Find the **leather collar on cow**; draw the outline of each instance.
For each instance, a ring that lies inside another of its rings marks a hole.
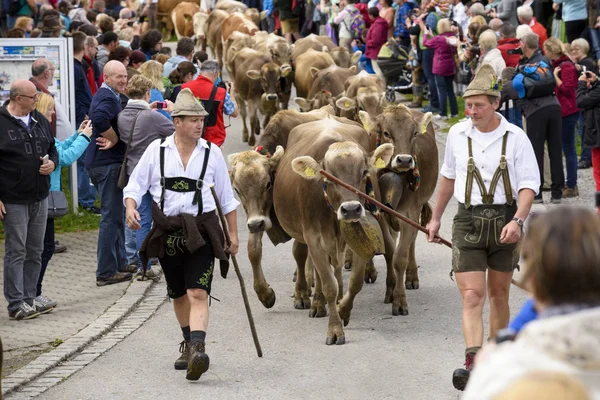
[[[370,202],[366,202],[364,206],[378,221],[380,217],[380,211],[378,207]],[[331,204],[327,193],[327,189],[329,181],[325,177],[322,184],[323,192],[325,200],[330,209],[335,212],[336,211]],[[375,195],[371,179],[368,175],[366,179],[365,189],[365,193],[371,197],[371,198],[375,199]]]
[[[409,185],[409,190],[415,192],[419,189],[420,185],[420,172],[418,168],[418,163],[416,154],[412,155],[414,162],[414,169],[398,174],[401,176],[406,177],[407,181]],[[376,147],[379,147],[382,143],[381,134],[377,132],[376,143]]]

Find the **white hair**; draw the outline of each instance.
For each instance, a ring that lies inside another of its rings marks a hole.
[[[484,51],[488,51],[497,47],[497,39],[496,35],[494,31],[490,29],[489,29],[485,31],[479,36],[478,44],[479,42],[480,47],[484,49]]]
[[[516,30],[516,38],[519,39],[528,34],[534,33],[531,28],[527,25],[519,25]]]
[[[517,16],[522,18],[524,21],[529,22],[533,17],[533,11],[531,7],[527,5],[525,5],[517,8]]]

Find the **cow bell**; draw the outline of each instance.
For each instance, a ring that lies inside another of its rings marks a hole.
[[[362,259],[366,261],[370,260],[376,255],[385,253],[385,246],[382,232],[378,222],[373,215],[368,212],[356,222],[341,220],[340,225],[342,236],[350,248]]]
[[[403,178],[399,174],[392,172],[387,172],[382,175],[379,179],[379,187],[381,195],[382,203],[391,208],[395,210],[402,196],[403,190]]]

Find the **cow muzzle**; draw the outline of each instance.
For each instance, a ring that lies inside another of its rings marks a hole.
[[[249,218],[247,222],[247,226],[251,234],[252,233],[259,233],[269,229],[273,226],[270,218],[261,216],[259,217],[253,217]]]
[[[277,94],[267,94],[266,97],[267,101],[271,101],[272,102],[277,100],[278,98]]]
[[[357,201],[347,201],[342,203],[338,209],[337,215],[339,220],[350,221],[357,221],[365,215],[365,210],[361,203]]]
[[[394,157],[391,163],[391,168],[397,172],[405,172],[415,167],[415,163],[413,157],[407,154],[399,154]]]

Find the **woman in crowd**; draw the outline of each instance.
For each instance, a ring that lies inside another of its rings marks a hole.
[[[493,69],[496,76],[502,76],[502,71],[506,68],[506,64],[499,49],[497,49],[497,38],[495,33],[491,30],[487,30],[479,36],[478,42],[480,49],[481,55],[479,59],[478,69],[482,64],[489,64]]]
[[[586,388],[590,399],[600,396],[600,278],[600,217],[587,209],[558,207],[531,221],[530,228],[522,244],[522,251],[525,267],[523,282],[533,295],[538,313],[538,319],[527,324],[513,341],[484,347],[479,353],[462,400],[512,398],[497,396],[512,387],[513,383],[533,372],[540,371],[564,373],[576,379]],[[546,398],[535,396],[518,398]]]
[[[170,96],[166,96],[174,103],[181,89],[181,85],[185,83],[193,80],[196,73],[196,68],[192,62],[184,61],[179,63],[175,69],[171,73],[168,78],[172,85],[173,85]]]
[[[34,22],[32,18],[26,17],[20,17],[16,19],[15,28],[17,28],[22,29],[25,33],[25,37],[29,38],[32,30],[33,30],[34,26]]]
[[[141,37],[140,42],[140,49],[146,56],[146,61],[151,60],[154,55],[160,52],[162,45],[162,34],[158,30],[152,29],[145,34]]]
[[[91,121],[83,121],[77,132],[63,142],[55,138],[55,144],[59,157],[59,163],[55,170],[50,176],[50,191],[61,191],[61,169],[74,163],[86,150],[91,140],[92,132],[92,128]],[[53,218],[48,218],[46,228],[44,239],[44,247],[41,257],[41,268],[36,291],[36,296],[35,300],[45,312],[50,312],[57,304],[57,302],[47,297],[42,295],[42,282],[48,265],[54,253],[55,247],[55,227]],[[44,93],[39,93],[39,97],[36,106],[37,110],[41,113],[50,121],[51,121],[55,112],[55,103],[54,99],[51,95]]]
[[[139,50],[134,50],[130,55],[129,60],[129,64],[127,67],[128,81],[135,75],[139,74],[138,70],[146,61],[146,55]]]
[[[571,61],[568,56],[564,54],[561,41],[556,38],[550,38],[545,41],[543,46],[547,57],[551,60],[556,80],[556,88],[555,92],[561,106],[562,116],[562,145],[566,163],[566,184],[562,197],[569,198],[578,196],[577,179],[577,156],[575,144],[575,127],[578,120],[579,111],[576,105],[577,71],[574,64]]]
[[[587,71],[593,72],[595,74],[597,70],[596,64],[592,58],[587,56],[590,49],[589,43],[583,38],[575,39],[571,44],[571,58],[577,68],[579,77]],[[591,152],[590,148],[583,148],[581,154],[580,159],[577,165],[578,169],[586,169],[592,167]],[[578,133],[581,141],[583,137],[583,127],[584,123],[583,112],[581,112],[578,122]]]
[[[164,102],[163,92],[164,90],[164,86],[162,78],[163,70],[163,64],[153,60],[145,62],[138,70],[139,73],[149,79],[153,83],[153,87],[151,91],[150,102]],[[164,110],[157,111],[161,113],[170,120],[171,118],[170,114]]]
[[[379,0],[379,4],[381,8],[379,12],[379,16],[384,19],[387,23],[388,27],[387,34],[388,39],[393,36],[394,25],[395,15],[395,10],[393,7],[393,0]]]
[[[454,45],[450,44],[452,38],[456,39],[454,34],[451,30],[451,24],[449,19],[439,19],[437,26],[438,35],[432,38],[432,33],[428,30],[423,21],[419,19],[421,30],[424,34],[423,44],[427,47],[434,49],[433,72],[438,90],[440,105],[440,112],[439,117],[443,119],[447,119],[447,107],[448,101],[450,106],[450,118],[458,117],[458,107],[453,85],[453,81],[455,69],[456,44]]]
[[[352,22],[352,14],[359,12],[354,4],[356,0],[340,0],[339,5],[342,9],[333,20],[334,24],[337,24],[339,28],[339,46],[347,48],[351,53],[352,49],[351,43],[353,39],[352,34],[350,30]]]

